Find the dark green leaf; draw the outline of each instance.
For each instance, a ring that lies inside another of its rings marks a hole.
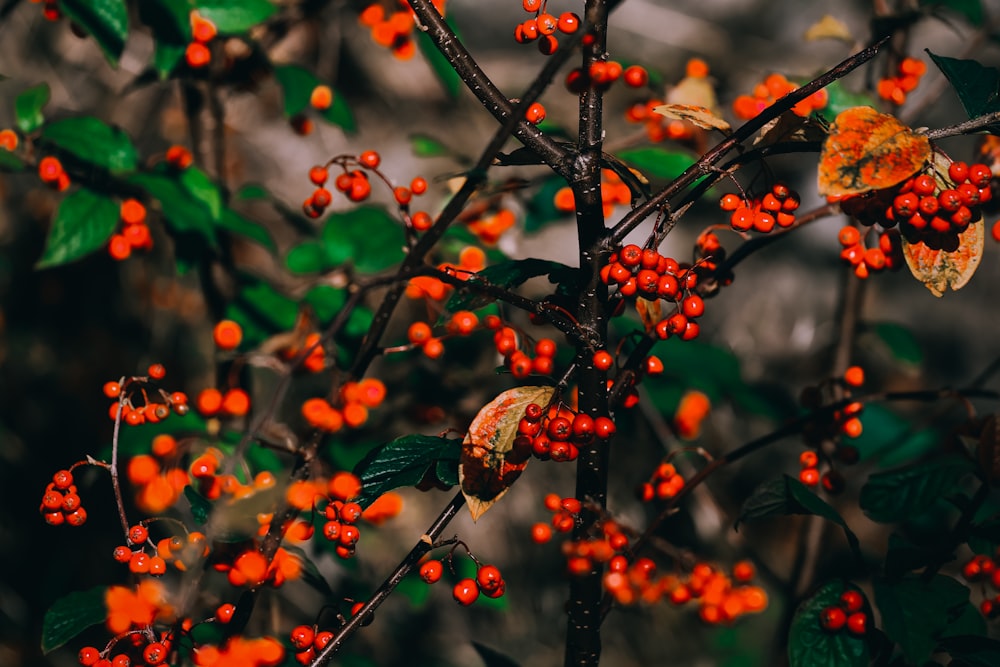
[[[554,199],[557,192],[567,185],[563,179],[557,177],[545,180],[537,191],[526,204],[524,227],[525,232],[530,233],[540,230],[551,222],[568,219],[571,214],[557,209],[554,204]]]
[[[276,246],[267,229],[262,225],[248,219],[229,208],[224,208],[220,218],[217,223],[218,227],[252,240],[271,251],[276,250]]]
[[[974,463],[962,457],[952,456],[928,461],[898,469],[871,475],[860,493],[860,507],[874,521],[885,522],[903,521],[927,511],[952,490],[959,480],[974,469]]]
[[[360,272],[375,272],[388,268],[403,260],[404,254],[405,236],[401,225],[388,214],[384,208],[372,206],[361,206],[348,211],[331,214],[324,225],[322,238],[328,258],[332,265],[337,265],[350,261]]]
[[[896,360],[914,366],[921,364],[923,360],[923,353],[921,347],[911,330],[898,324],[889,322],[876,322],[868,325],[869,329],[884,343]]]
[[[274,66],[274,74],[283,91],[285,117],[291,117],[305,110],[310,104],[310,99],[313,89],[321,83],[311,72],[304,68],[296,65]]]
[[[446,146],[436,139],[427,135],[421,134],[410,135],[411,149],[415,156],[426,158],[451,155],[451,151]]]
[[[100,586],[84,591],[73,592],[59,599],[49,608],[44,617],[43,623],[41,649],[46,654],[58,648],[90,626],[103,622],[108,614],[105,601],[106,587]]]
[[[888,544],[888,550],[885,560],[885,573],[888,578],[895,579],[902,577],[905,573],[921,569],[929,564],[938,556],[939,552],[931,548],[915,544],[893,532],[889,537]]]
[[[437,462],[434,472],[437,480],[446,485],[453,486],[459,484],[458,473],[458,457],[454,459],[442,459]]]
[[[847,588],[843,581],[834,581],[827,584],[800,605],[796,611],[791,625],[788,643],[789,663],[791,667],[864,667],[869,664],[868,645],[864,638],[860,638],[848,632],[831,633],[823,629],[820,623],[820,614],[828,607],[838,604],[840,596]]]
[[[0,168],[1,170],[14,172],[23,170],[25,165],[21,159],[14,154],[4,149],[0,149]]]
[[[532,278],[561,272],[562,277],[573,275],[574,269],[558,262],[530,258],[521,260],[511,260],[489,266],[469,277],[468,282],[470,289],[458,288],[447,303],[446,310],[453,312],[465,309],[475,310],[496,300],[492,297],[475,293],[473,286],[478,282],[489,284],[507,289],[518,286]]]
[[[222,197],[219,188],[204,171],[195,166],[191,166],[181,172],[179,178],[181,184],[190,196],[204,204],[210,215],[213,222],[217,222],[221,216],[222,208]]]
[[[153,66],[161,80],[168,77],[183,55],[187,45],[192,41],[192,29],[190,19],[191,4],[186,0],[145,0],[138,4],[139,17],[152,31],[155,42],[153,58]]]
[[[927,50],[927,52],[955,89],[963,106],[971,119],[987,114],[1000,111],[1000,70],[993,67],[986,67],[974,60],[955,59],[936,55]]]
[[[329,323],[344,306],[346,299],[345,290],[327,285],[319,285],[309,290],[304,301],[312,306],[320,323],[324,325]]]
[[[460,451],[460,441],[436,436],[408,435],[372,449],[355,467],[353,471],[361,480],[363,485],[362,493],[358,501],[364,508],[385,492],[400,487],[417,485],[431,466],[435,466],[439,460],[455,460],[456,470]]]
[[[418,47],[450,98],[456,98],[462,86],[461,78],[455,71],[445,56],[441,53],[427,34],[421,30],[414,30]],[[448,20],[449,27],[458,35],[454,25]]]
[[[112,65],[116,65],[125,45],[128,29],[128,11],[124,0],[59,0],[60,9],[76,24],[80,26],[97,41],[105,56]]]
[[[46,241],[46,246],[35,268],[42,268],[59,265],[79,259],[103,246],[113,234],[119,223],[119,205],[109,198],[84,188],[82,188],[63,199],[58,208]]]
[[[348,337],[360,338],[367,334],[370,328],[374,318],[374,312],[365,306],[357,306],[352,312],[350,317],[344,328],[344,335]]]
[[[673,180],[679,176],[695,162],[692,156],[684,152],[667,150],[663,148],[654,146],[620,151],[616,156],[629,165],[637,169],[650,179]]]
[[[267,327],[268,334],[290,330],[294,327],[299,310],[296,302],[279,293],[269,285],[261,281],[256,281],[249,284],[239,292],[236,301],[261,323]]]
[[[237,3],[230,0],[195,0],[195,6],[201,16],[213,22],[220,33],[242,33],[270,18],[277,11],[277,7],[267,0],[241,0]]]
[[[958,635],[942,638],[938,643],[938,648],[947,653],[957,662],[956,667],[995,667],[1000,664],[1000,640],[974,635]]]
[[[892,582],[879,579],[874,580],[875,598],[882,617],[882,628],[889,638],[899,644],[908,662],[919,665],[929,658],[940,638],[948,635],[949,626],[964,617],[969,606],[969,589],[951,577],[939,574],[929,581],[914,577]]]
[[[48,142],[68,152],[85,162],[107,168],[113,172],[133,171],[137,165],[136,151],[129,137],[118,128],[109,126],[99,119],[92,117],[76,117],[53,122],[48,124],[43,128],[41,136]]]
[[[765,483],[758,488],[751,497],[744,502],[740,515],[736,523],[736,529],[742,521],[780,515],[803,514],[820,516],[840,526],[843,530],[851,550],[860,561],[861,557],[858,539],[838,512],[799,481],[784,474],[782,478]]]
[[[207,522],[212,510],[212,503],[207,499],[196,491],[192,486],[189,485],[184,487],[183,491],[185,498],[189,501],[193,518],[197,524],[203,525]]]
[[[170,228],[179,233],[192,233],[200,236],[213,248],[216,244],[214,225],[210,212],[203,202],[193,196],[173,178],[165,175],[149,173],[140,173],[129,177],[129,181],[143,188],[154,198],[159,201],[164,216]]]
[[[235,199],[242,200],[269,199],[271,195],[267,189],[258,184],[247,184],[240,188],[235,195]]]
[[[407,576],[400,581],[394,592],[407,599],[410,603],[411,608],[416,609],[420,609],[424,607],[426,603],[430,598],[431,588],[423,580],[416,576]]]
[[[970,23],[975,26],[982,26],[984,17],[981,0],[921,0],[919,5],[931,7],[941,7],[949,9],[964,17]]]
[[[325,247],[322,243],[314,241],[306,241],[290,249],[286,259],[286,265],[291,272],[298,274],[310,274],[322,272],[331,266]]]
[[[473,640],[472,644],[479,656],[483,661],[486,667],[518,667],[518,663],[513,659],[497,650],[484,645]]]
[[[153,58],[153,66],[161,79],[167,78],[178,64],[183,56],[185,51],[185,47],[164,42],[156,42]]]
[[[26,90],[19,94],[15,100],[16,125],[23,132],[27,134],[33,132],[44,124],[44,117],[42,110],[51,97],[48,83],[43,83]]]
[[[331,106],[319,113],[325,120],[341,128],[348,133],[352,133],[356,131],[357,127],[353,114],[344,97],[340,92],[333,90],[333,100]]]
[[[881,405],[871,404],[866,406],[860,417],[863,425],[863,431],[859,437],[850,440],[850,444],[857,448],[862,460],[877,458],[884,467],[898,465],[914,460],[937,448],[941,441],[941,434],[933,428],[915,428],[910,422]]]
[[[1000,518],[987,518],[979,522],[977,522],[970,526],[968,538],[970,548],[975,552],[992,556],[998,546],[1000,546]]]

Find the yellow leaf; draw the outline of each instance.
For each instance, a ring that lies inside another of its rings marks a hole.
[[[713,114],[718,115],[718,102],[714,88],[709,79],[702,77],[686,77],[668,91],[665,100],[668,105],[687,105],[709,109]]]
[[[825,15],[820,20],[809,27],[805,34],[806,41],[813,41],[823,39],[833,39],[842,41],[853,44],[855,41],[848,28],[843,22],[831,15]]]
[[[699,128],[708,130],[715,129],[726,133],[732,128],[728,122],[706,107],[681,104],[665,104],[655,107],[653,111],[668,118],[690,122]]]

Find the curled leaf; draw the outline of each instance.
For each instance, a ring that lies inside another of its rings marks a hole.
[[[654,112],[671,119],[687,121],[700,128],[708,130],[715,129],[724,132],[729,132],[731,128],[730,124],[711,109],[701,106],[682,104],[664,104],[653,108]]]
[[[503,392],[481,409],[473,421],[463,442],[459,465],[459,481],[473,520],[476,520],[504,495],[526,466],[528,457],[507,456],[512,451],[519,421],[523,417],[526,406],[532,403],[545,407],[553,396],[554,388],[545,386],[526,386],[511,389]]]
[[[924,168],[931,156],[931,146],[926,136],[918,134],[891,115],[879,113],[871,107],[860,106],[847,109],[836,117],[821,152],[818,175],[819,194],[829,196],[851,195],[888,188],[902,182]]]

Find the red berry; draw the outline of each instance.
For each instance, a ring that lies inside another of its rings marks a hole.
[[[847,621],[847,616],[844,610],[839,607],[827,607],[821,611],[819,618],[821,627],[826,630],[832,632],[838,631],[843,628]]]
[[[537,124],[544,120],[546,115],[545,109],[543,105],[537,102],[535,102],[529,106],[525,113],[525,119],[532,124]]]
[[[850,614],[846,619],[846,623],[849,631],[853,634],[860,636],[866,634],[867,628],[867,615],[863,612],[858,611]]]
[[[329,178],[328,170],[324,167],[318,165],[311,168],[309,172],[309,177],[312,183],[318,186],[323,186]]]
[[[426,583],[431,584],[435,583],[441,579],[443,572],[443,563],[439,560],[429,560],[420,567],[419,574],[420,576]]]
[[[608,439],[615,433],[616,429],[614,421],[605,416],[600,416],[595,419],[595,435],[600,439]]]
[[[78,662],[85,667],[90,667],[96,664],[100,658],[100,653],[97,648],[90,646],[86,646],[81,649],[78,654]]]
[[[235,612],[235,605],[230,603],[226,603],[219,606],[216,611],[215,616],[216,620],[222,624],[226,624],[230,622]]]
[[[623,76],[625,84],[631,87],[636,88],[646,85],[649,79],[648,72],[642,67],[637,65],[633,65],[626,68],[623,73]]]
[[[143,526],[138,524],[131,527],[128,532],[128,539],[134,544],[143,544],[148,538],[148,530]]]
[[[594,366],[599,370],[604,371],[608,370],[614,364],[614,359],[612,355],[605,350],[600,350],[594,354],[593,359]]]
[[[143,657],[146,663],[153,666],[163,664],[167,658],[168,651],[165,645],[159,642],[153,642],[146,646],[143,652]]]
[[[864,603],[864,599],[860,592],[852,589],[844,591],[839,598],[843,608],[849,613],[859,612],[862,608]]]
[[[290,641],[292,646],[301,651],[312,647],[317,637],[313,628],[305,625],[300,625],[291,630]]]
[[[478,569],[476,579],[477,584],[483,592],[488,592],[495,591],[504,582],[500,571],[495,565],[484,565]]]
[[[381,159],[378,152],[369,150],[361,153],[358,159],[359,163],[370,169],[374,169],[379,166]]]
[[[557,27],[559,31],[567,34],[571,34],[577,31],[580,26],[580,17],[576,14],[572,12],[564,12],[558,17]]]
[[[469,578],[465,578],[456,583],[453,589],[453,597],[460,605],[467,606],[471,605],[478,598],[480,591],[475,579]]]

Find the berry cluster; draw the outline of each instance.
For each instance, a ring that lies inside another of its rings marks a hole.
[[[366,7],[359,15],[359,20],[362,25],[370,29],[373,41],[380,46],[390,49],[392,53],[397,59],[404,60],[411,58],[416,52],[416,46],[413,36],[413,32],[415,25],[415,15],[405,0],[399,0],[400,9],[393,12],[387,12],[384,6],[379,2],[375,2]],[[445,0],[431,0],[440,15],[444,15]]]
[[[152,364],[148,370],[148,377],[144,378],[133,377],[105,383],[102,390],[106,397],[114,400],[109,407],[109,418],[115,422],[120,414],[122,423],[133,427],[146,423],[157,423],[170,416],[172,412],[179,415],[185,415],[189,409],[187,395],[182,392],[168,393],[160,388],[156,394],[163,402],[153,401],[153,397],[147,389],[150,380],[160,380],[167,374],[163,364]],[[140,398],[143,404],[137,403]]]
[[[547,409],[535,403],[526,405],[524,416],[520,419],[512,446],[505,456],[508,463],[515,464],[523,463],[532,455],[541,460],[550,460],[562,462],[575,460],[579,453],[579,447],[587,445],[596,438],[603,440],[609,439],[616,430],[613,420],[605,416],[594,418],[586,414],[574,412],[563,406],[552,405]]]
[[[473,274],[486,267],[486,254],[482,249],[475,246],[467,246],[460,251],[458,258],[458,265],[447,262],[441,263],[437,268],[441,271],[448,273],[461,280],[466,280]],[[439,279],[433,276],[416,276],[408,281],[405,293],[409,299],[429,299],[433,301],[443,301],[450,293],[451,287]],[[432,358],[437,358],[443,351],[443,347],[434,346],[429,348],[425,344],[423,348],[426,355]],[[438,354],[431,354],[431,349]]]
[[[461,579],[454,585],[452,591],[453,597],[461,606],[468,606],[474,603],[480,594],[493,598],[500,598],[505,594],[506,585],[499,568],[493,565],[484,565],[475,560],[477,567],[476,577],[468,577]],[[431,559],[424,562],[419,569],[419,576],[428,584],[433,584],[441,580],[444,570],[444,563],[440,560]]]
[[[600,276],[605,284],[617,286],[619,294],[624,297],[638,296],[651,300],[661,299],[675,305],[674,313],[655,324],[655,330],[660,339],[665,340],[674,334],[685,340],[692,340],[699,335],[699,326],[696,319],[704,314],[704,299],[693,291],[698,283],[698,274],[689,267],[683,268],[676,260],[662,255],[653,248],[643,249],[631,243],[621,248],[610,256],[608,265],[602,268]]]
[[[525,44],[537,41],[537,46],[540,52],[545,55],[551,55],[558,50],[558,41],[555,36],[556,31],[566,34],[573,34],[581,28],[581,18],[573,12],[564,12],[558,17],[546,12],[547,0],[522,0],[523,9],[534,16],[517,25],[514,32],[515,41],[521,44]]]
[[[568,91],[575,94],[580,94],[591,88],[602,91],[607,91],[615,82],[622,80],[629,88],[640,88],[646,86],[649,81],[649,75],[647,70],[641,66],[635,65],[624,67],[619,61],[598,61],[591,64],[587,70],[580,68],[575,68],[568,73],[565,81],[565,85]]]
[[[482,243],[492,246],[498,242],[503,233],[514,226],[517,220],[517,216],[513,210],[502,207],[492,211],[488,211],[474,217],[466,222],[467,229],[477,237]]]
[[[68,175],[64,170],[62,165],[58,158],[51,156],[47,156],[40,160],[38,166],[38,174],[43,183],[45,183],[60,192],[67,190],[71,183]]]
[[[677,472],[675,466],[667,461],[658,465],[648,481],[639,485],[636,490],[636,496],[642,502],[650,502],[654,499],[667,500],[676,496],[684,487],[685,481],[682,475]]]
[[[864,636],[868,629],[868,616],[863,610],[865,603],[864,597],[860,592],[853,589],[848,589],[841,594],[837,604],[824,608],[819,615],[820,626],[825,630],[832,633],[841,631],[845,626],[851,634],[858,636]]]
[[[231,388],[223,392],[216,388],[206,388],[200,392],[196,398],[195,407],[203,417],[242,417],[249,413],[251,403],[249,395],[246,391],[240,388]]]
[[[317,631],[314,626],[301,625],[292,629],[290,636],[290,644],[296,649],[295,658],[300,664],[307,665],[313,662],[318,651],[322,651],[336,635],[330,631]]]
[[[509,326],[505,326],[497,316],[488,317],[487,326],[494,331],[493,341],[496,351],[504,358],[504,365],[515,378],[522,379],[533,373],[541,375],[551,375],[554,365],[554,358],[557,347],[554,340],[547,338],[538,339],[534,347],[534,357],[530,356],[528,352],[521,350],[518,344],[520,337],[515,329]]]
[[[336,499],[329,502],[324,509],[324,515],[327,519],[322,528],[322,533],[325,538],[336,545],[335,551],[340,558],[347,559],[352,557],[356,551],[356,546],[361,536],[359,528],[355,525],[362,515],[362,507],[355,502]]]
[[[55,526],[65,523],[72,526],[80,526],[86,522],[87,516],[76,487],[71,469],[65,469],[55,472],[52,481],[46,487],[39,509],[47,524]]]
[[[211,62],[212,56],[209,44],[218,34],[217,28],[213,22],[200,16],[197,11],[191,11],[190,20],[193,41],[186,46],[185,53],[185,62],[193,69],[200,69],[205,67]]]
[[[414,195],[421,195],[426,192],[428,185],[426,180],[420,176],[413,178],[409,186],[393,186],[391,182],[378,168],[381,163],[381,156],[377,151],[369,150],[357,156],[343,155],[335,157],[325,164],[312,167],[309,172],[310,181],[317,187],[303,205],[303,211],[309,218],[318,218],[333,201],[332,194],[325,186],[330,177],[328,168],[332,165],[338,165],[342,171],[334,180],[334,187],[354,203],[366,200],[371,195],[371,185],[368,172],[372,173],[391,189],[395,200],[410,226],[419,231],[427,229],[432,221],[429,215],[423,212],[418,212],[412,216],[408,215],[410,201]]]
[[[265,584],[278,588],[287,580],[300,578],[302,570],[302,565],[298,558],[282,547],[278,548],[270,562],[259,552],[254,545],[234,558],[231,563],[225,560],[213,564],[214,568],[218,571],[226,573],[229,583],[235,587],[257,588]]]
[[[877,87],[877,92],[880,97],[898,106],[902,105],[905,101],[908,93],[916,89],[927,68],[924,62],[915,58],[907,57],[899,62],[896,75],[880,80]]]
[[[111,257],[116,260],[120,261],[129,257],[133,249],[138,250],[150,250],[153,245],[153,240],[146,222],[147,211],[144,205],[135,199],[127,199],[120,204],[120,219],[124,226],[120,232],[111,235],[108,244],[108,250]]]
[[[313,427],[328,433],[338,432],[345,425],[349,428],[358,428],[368,421],[369,409],[379,407],[387,394],[385,386],[379,379],[367,378],[357,382],[347,382],[341,388],[339,394],[339,404],[336,408],[326,399],[317,397],[308,399],[302,404],[301,412],[307,423]]]
[[[178,171],[182,171],[193,165],[193,156],[190,150],[185,147],[178,145],[173,145],[165,152],[165,160],[170,168]]]
[[[841,229],[838,235],[838,240],[842,247],[841,258],[852,266],[857,277],[863,279],[867,278],[871,273],[886,270],[894,271],[902,267],[905,260],[902,251],[901,236],[898,230],[894,229],[885,230],[877,233],[878,246],[867,247],[860,231],[852,225],[847,225]]]
[[[734,100],[733,111],[737,118],[748,120],[755,117],[777,100],[798,88],[798,86],[788,80],[783,74],[774,73],[767,76],[762,83],[758,84],[750,95],[740,95]],[[828,95],[825,89],[821,89],[793,106],[792,111],[798,116],[807,117],[814,111],[824,108],[828,102]]]
[[[694,136],[697,129],[691,122],[677,119],[672,119],[654,112],[655,107],[665,104],[665,100],[654,98],[644,102],[638,102],[625,111],[625,119],[631,123],[643,123],[649,140],[653,142],[659,142],[669,139],[677,141],[682,141],[690,139]],[[686,80],[705,80],[709,75],[709,66],[703,59],[693,58],[686,63]],[[635,87],[645,85],[649,74],[642,70],[642,76],[630,83],[627,73],[634,68],[629,67],[626,71],[626,84]],[[678,88],[686,84],[683,79]]]
[[[807,486],[815,486],[821,483],[827,493],[836,494],[843,490],[845,482],[841,473],[832,468],[821,475],[818,470],[819,455],[825,442],[837,443],[837,457],[842,463],[853,464],[858,460],[858,450],[852,445],[845,445],[842,441],[843,437],[856,438],[862,434],[863,426],[860,416],[865,406],[861,401],[853,401],[825,417],[805,424],[802,435],[806,443],[811,449],[800,454],[800,481]],[[802,407],[808,410],[816,410],[829,402],[851,397],[852,390],[861,387],[865,381],[863,368],[851,365],[846,371],[843,378],[834,378],[817,387],[809,387],[803,390],[800,400]]]
[[[840,199],[843,212],[857,219],[862,225],[871,226],[877,223],[886,229],[898,225],[901,234],[911,243],[923,242],[930,247],[953,250],[958,244],[957,236],[967,228],[969,224],[982,216],[981,205],[991,200],[992,192],[990,185],[993,177],[991,169],[985,164],[972,164],[958,161],[950,163],[946,173],[935,172],[919,174],[894,187]]]
[[[227,667],[231,665],[239,665],[243,667],[275,667],[283,662],[285,658],[285,647],[275,638],[271,637],[249,638],[238,636],[232,636],[226,640],[221,648],[210,645],[201,645],[194,648],[192,658],[194,664],[198,667]]]
[[[962,576],[971,583],[988,582],[995,591],[1000,591],[1000,549],[992,557],[980,554],[974,556],[962,566]],[[992,597],[988,597],[980,603],[980,610],[983,616],[990,619],[1000,617],[1000,593]]]
[[[607,218],[611,216],[616,205],[629,205],[632,201],[632,193],[630,189],[612,169],[602,169],[601,195],[603,216]],[[559,189],[554,196],[554,205],[557,210],[564,212],[574,212],[576,208],[574,194],[569,186]]]
[[[84,667],[129,667],[133,665],[146,665],[150,667],[166,664],[169,655],[172,647],[172,642],[169,635],[164,635],[160,641],[154,641],[146,643],[146,640],[138,635],[129,635],[136,639],[131,643],[141,662],[134,661],[128,651],[116,654],[110,658],[110,649],[106,650],[103,655],[96,647],[88,646],[81,649],[78,654],[78,663]]]
[[[742,232],[753,230],[764,233],[770,232],[777,226],[783,228],[791,227],[795,222],[794,213],[800,205],[799,194],[783,183],[777,182],[772,185],[770,191],[761,196],[753,197],[749,202],[734,194],[730,193],[722,196],[719,205],[722,210],[730,213],[730,225],[734,230]]]

